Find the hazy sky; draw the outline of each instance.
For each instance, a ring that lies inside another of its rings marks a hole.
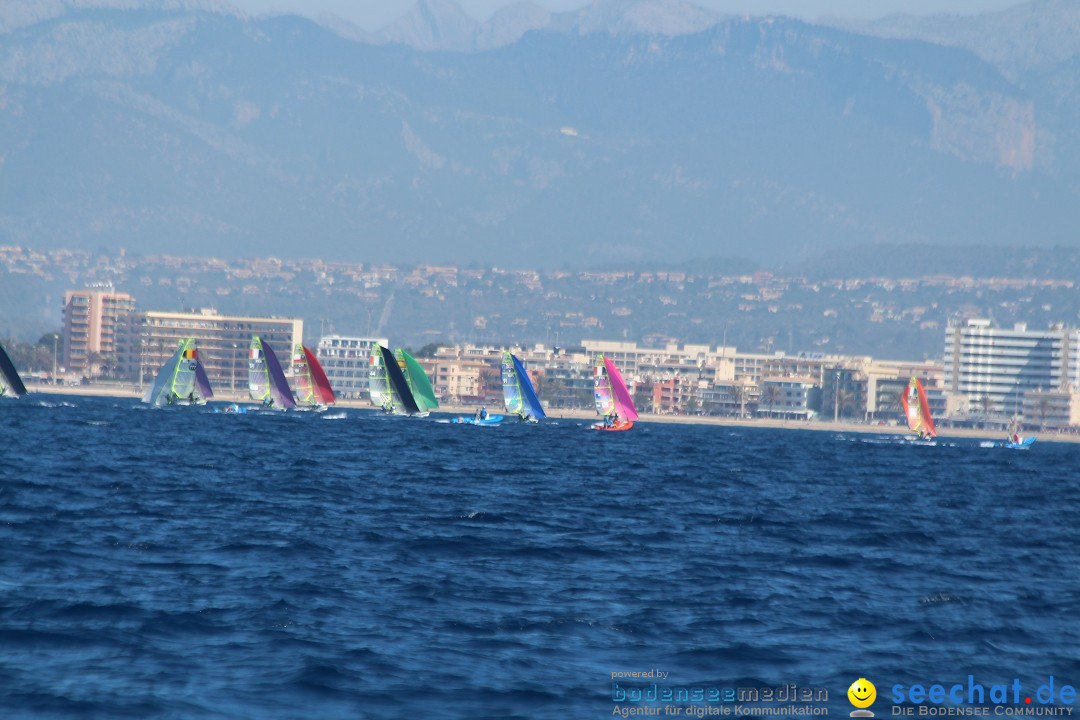
[[[943,12],[970,14],[999,9],[1018,4],[1023,0],[696,0],[695,4],[721,12],[759,15],[782,14],[811,19],[826,15],[866,18],[897,12],[924,14]],[[290,12],[311,16],[326,14],[338,15],[367,30],[378,30],[402,15],[414,4],[416,0],[228,0],[234,5],[249,13]],[[511,4],[511,0],[458,0],[459,5],[480,21],[486,20],[498,8]],[[587,0],[530,0],[536,4],[553,11],[562,11],[580,8],[590,4]]]

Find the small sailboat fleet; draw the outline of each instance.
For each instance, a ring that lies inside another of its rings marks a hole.
[[[603,417],[603,422],[591,426],[595,429],[606,431],[624,431],[633,428],[634,422],[639,417],[628,389],[618,369],[610,359],[601,354],[597,358],[594,368],[594,393],[596,412]]]
[[[909,429],[918,436],[920,440],[931,441],[938,435],[931,415],[925,391],[922,384],[914,374],[910,379],[907,387],[901,397],[901,402]]]
[[[295,398],[281,364],[272,348],[258,336],[254,336],[250,344],[248,364],[249,371],[248,384],[249,396],[265,409],[284,410],[296,408],[299,402],[306,409],[323,409],[337,401],[324,372],[311,350],[298,344],[291,364],[297,387]],[[204,405],[215,396],[193,337],[179,340],[177,351],[159,368],[151,387],[142,398],[142,402],[155,406]],[[224,408],[225,413],[246,413],[249,408],[233,403]]]
[[[3,346],[0,344],[0,397],[6,396],[21,397],[27,393],[27,390],[15,367]]]
[[[177,350],[160,368],[151,387],[142,398],[142,402],[155,406],[192,405],[203,405],[214,396],[209,380],[200,359],[194,338],[184,338],[179,341]]]

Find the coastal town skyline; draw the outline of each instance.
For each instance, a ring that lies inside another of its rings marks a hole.
[[[326,334],[392,337],[396,343],[418,347],[432,343],[569,346],[587,339],[609,339],[655,346],[684,343],[737,347],[746,352],[867,355],[898,360],[921,361],[942,357],[941,333],[951,320],[985,316],[1006,327],[1020,322],[1034,328],[1074,324],[1079,315],[1068,258],[1056,257],[1053,271],[1028,258],[1029,277],[980,277],[973,275],[844,275],[782,274],[740,265],[670,269],[542,271],[506,267],[407,265],[270,258],[225,261],[219,258],[134,256],[67,251],[38,252],[0,247],[0,284],[11,291],[0,325],[0,335],[27,342],[58,328],[64,293],[98,286],[132,295],[140,310],[179,312],[213,308],[224,314],[302,318],[305,340],[314,342]]]

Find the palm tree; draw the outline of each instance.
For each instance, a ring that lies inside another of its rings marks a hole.
[[[768,408],[768,415],[771,419],[774,415],[773,410],[775,404],[780,398],[782,394],[780,387],[774,384],[767,384],[763,386],[762,395],[764,401]]]
[[[849,416],[854,413],[856,406],[857,395],[855,390],[847,384],[842,385],[838,385],[836,391],[836,401],[839,409],[838,414],[842,417]]]
[[[745,416],[745,404],[748,392],[745,386],[741,384],[732,384],[732,394],[733,400],[739,407],[738,416],[740,419]]]
[[[566,401],[567,385],[564,379],[556,377],[545,380],[545,393],[544,404],[549,407],[564,407]]]
[[[978,404],[984,414],[987,415],[994,409],[994,403],[993,399],[989,394],[985,394],[978,399]]]

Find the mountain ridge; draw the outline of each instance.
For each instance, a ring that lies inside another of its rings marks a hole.
[[[104,0],[12,29],[0,37],[0,134],[11,140],[0,163],[0,243],[55,247],[169,249],[212,254],[224,247],[237,256],[287,253],[299,243],[314,252],[375,260],[491,261],[509,254],[534,264],[555,256],[581,263],[679,261],[721,253],[760,262],[807,256],[858,242],[1049,245],[1075,242],[1079,103],[1062,81],[1057,94],[1015,82],[968,50],[903,39],[883,39],[783,18],[725,18],[695,34],[530,31],[514,42],[480,52],[421,52],[404,45],[357,42],[297,16],[256,18],[175,2],[161,9]],[[649,4],[630,2],[598,6],[599,15]]]

